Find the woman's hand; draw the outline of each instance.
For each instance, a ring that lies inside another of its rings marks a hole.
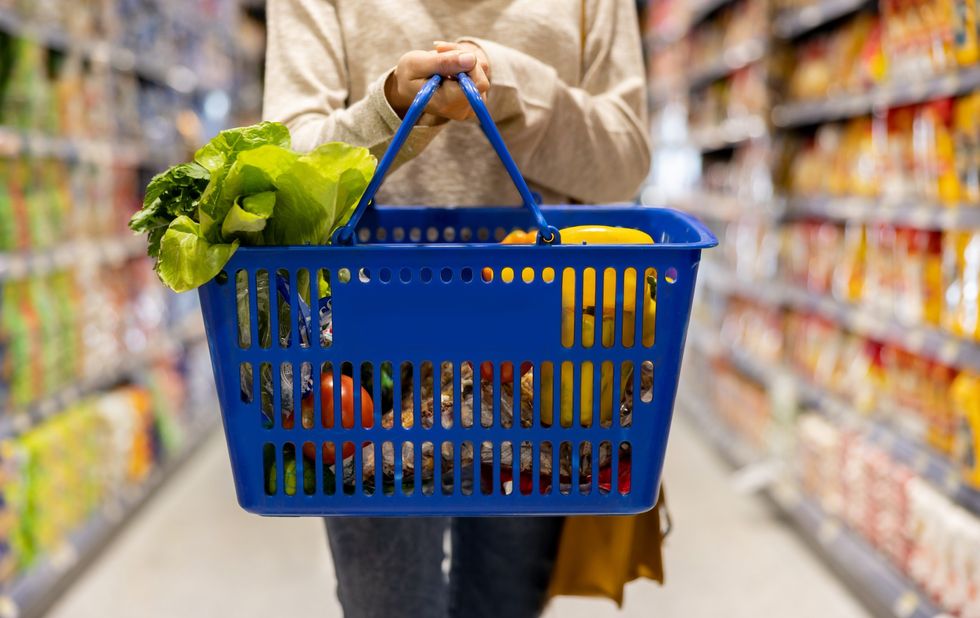
[[[399,116],[403,116],[421,87],[432,75],[437,74],[450,77],[461,72],[467,72],[485,100],[490,87],[489,74],[490,69],[487,57],[481,48],[471,43],[456,43],[436,42],[434,51],[415,50],[403,55],[385,85],[385,94],[389,103]],[[472,110],[459,85],[454,81],[447,80],[434,95],[426,108],[426,112],[440,118],[452,120],[464,120],[472,116]]]

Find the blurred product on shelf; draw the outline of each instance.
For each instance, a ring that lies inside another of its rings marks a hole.
[[[767,3],[763,0],[738,0],[720,9],[712,19],[704,21],[694,27],[689,36],[689,65],[694,73],[719,60],[724,60],[725,52],[749,41],[760,39],[766,35],[765,28],[767,21],[766,15],[768,10]]]
[[[884,450],[866,441],[860,432],[838,428],[817,414],[807,414],[799,419],[797,427],[799,450],[797,473],[804,491],[818,501],[824,511],[843,522],[866,539],[928,593],[932,599],[953,615],[968,617],[980,616],[980,603],[975,593],[980,584],[980,520],[952,502],[915,474],[912,469],[896,461]]]
[[[965,481],[975,487],[980,487],[980,373],[973,371],[963,371],[953,381],[950,388],[952,404],[956,420],[955,435],[953,443],[953,455],[959,465],[961,473]]]
[[[809,219],[789,221],[780,226],[751,219],[744,219],[727,224],[721,246],[729,269],[740,279],[750,281],[778,280],[802,289],[870,310],[872,315],[907,325],[938,328],[964,340],[980,342],[980,231],[938,231],[879,224],[846,223]]]
[[[798,101],[821,99],[867,91],[887,83],[919,79],[951,72],[963,67],[971,67],[977,63],[977,37],[975,0],[914,1],[902,0],[880,0],[880,14],[863,12],[828,31],[819,31],[793,48],[794,60],[785,86],[788,99]]]
[[[86,267],[84,263],[73,269],[60,271],[41,277],[7,281],[2,290],[4,311],[0,331],[0,338],[8,352],[0,368],[0,379],[10,385],[9,398],[0,402],[4,409],[16,410],[30,405],[81,379],[101,375],[111,368],[122,368],[133,363],[134,357],[161,343],[165,335],[168,315],[168,296],[158,283],[146,259],[132,259],[117,265],[105,264]]]
[[[97,547],[209,426],[215,404],[210,361],[200,332],[196,295],[174,296],[163,288],[125,223],[141,204],[143,187],[155,171],[189,154],[237,114],[252,121],[261,98],[260,77],[253,64],[236,66],[247,43],[256,65],[256,31],[237,38],[240,8],[238,0],[85,0],[68,5],[58,0],[0,0],[0,453],[0,615],[37,616],[66,575]]]
[[[772,201],[774,197],[774,189],[771,172],[772,149],[767,144],[754,141],[737,150],[731,157],[705,161],[701,185],[703,190],[713,195],[722,195],[731,196],[748,204],[764,204]]]
[[[104,394],[78,400],[43,424],[0,442],[0,472],[7,481],[0,490],[1,528],[0,546],[7,549],[7,555],[0,554],[0,564],[7,567],[0,578],[0,586],[14,582],[43,557],[54,555],[68,543],[72,534],[101,509],[110,508],[124,491],[141,486],[151,472],[177,454],[199,428],[209,411],[193,407],[204,405],[214,397],[208,390],[189,392],[185,377],[192,370],[201,371],[207,368],[199,363],[207,360],[199,356],[159,361],[140,378],[141,385],[121,387]]]
[[[942,99],[918,105],[891,109],[885,116],[856,118],[843,123],[831,123],[820,126],[812,138],[794,153],[788,170],[787,189],[790,194],[800,196],[816,195],[882,197],[884,206],[903,199],[916,198],[943,205],[980,205],[980,159],[977,155],[977,145],[980,141],[980,124],[977,120],[980,92],[955,99]]]
[[[750,447],[758,451],[765,449],[772,416],[770,407],[769,396],[763,387],[743,378],[726,366],[725,362],[717,362],[710,367],[714,376],[712,389],[715,412],[719,420],[731,427]]]
[[[862,13],[833,31],[812,37],[794,49],[795,59],[786,88],[787,97],[793,100],[808,100],[825,98],[838,94],[867,90],[884,82],[887,62],[882,49],[881,26],[878,16]]]

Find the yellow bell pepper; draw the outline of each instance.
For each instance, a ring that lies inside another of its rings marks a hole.
[[[581,286],[575,286],[575,272],[567,269],[562,276],[562,342],[567,348],[574,344],[576,289],[582,289],[582,343],[586,348],[595,345],[596,295],[596,275],[594,270],[585,270]],[[636,229],[594,225],[567,227],[560,231],[562,245],[618,245],[653,244],[655,240],[648,234]],[[610,267],[603,272],[603,297],[601,301],[601,345],[612,348],[615,342],[616,290],[616,271]],[[635,337],[636,290],[637,276],[635,271],[629,270],[623,274],[623,337],[625,342],[632,343]],[[580,389],[581,420],[583,425],[591,426],[593,418],[595,363],[587,362],[581,366]],[[561,379],[560,418],[562,426],[571,426],[573,414],[573,369],[571,363],[561,366]],[[613,413],[618,403],[613,397],[612,370],[602,371],[600,383],[600,410],[602,422],[611,422]],[[542,399],[542,421],[549,425],[553,420],[551,401]],[[651,297],[644,307],[645,315],[655,316],[655,301]],[[543,384],[552,384],[553,370],[542,372]]]

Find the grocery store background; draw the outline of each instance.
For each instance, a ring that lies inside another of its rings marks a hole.
[[[708,221],[723,243],[703,260],[665,478],[674,526],[666,546],[667,586],[631,583],[621,614],[606,600],[558,599],[547,616],[899,616],[980,616],[980,131],[977,0],[652,0],[638,3],[649,72],[653,169],[637,201],[687,210]],[[139,239],[125,227],[151,174],[188,156],[220,128],[253,123],[260,115],[265,14],[259,0],[0,0],[0,593],[0,617],[242,616],[339,615],[322,523],[312,519],[264,519],[244,514],[235,503],[195,294],[171,295],[157,282]]]

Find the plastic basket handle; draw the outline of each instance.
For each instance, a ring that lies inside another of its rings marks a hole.
[[[499,157],[521,197],[524,206],[532,212],[540,232],[538,239],[539,244],[558,244],[560,240],[558,230],[547,223],[532,192],[531,192],[506,146],[476,86],[466,73],[460,73],[455,77],[480,123],[483,132]],[[354,229],[368,206],[373,200],[385,176],[412,129],[418,121],[431,98],[443,82],[442,75],[433,75],[418,92],[382,158],[368,186],[347,223],[335,231],[331,243],[341,245],[353,245],[355,241]]]

